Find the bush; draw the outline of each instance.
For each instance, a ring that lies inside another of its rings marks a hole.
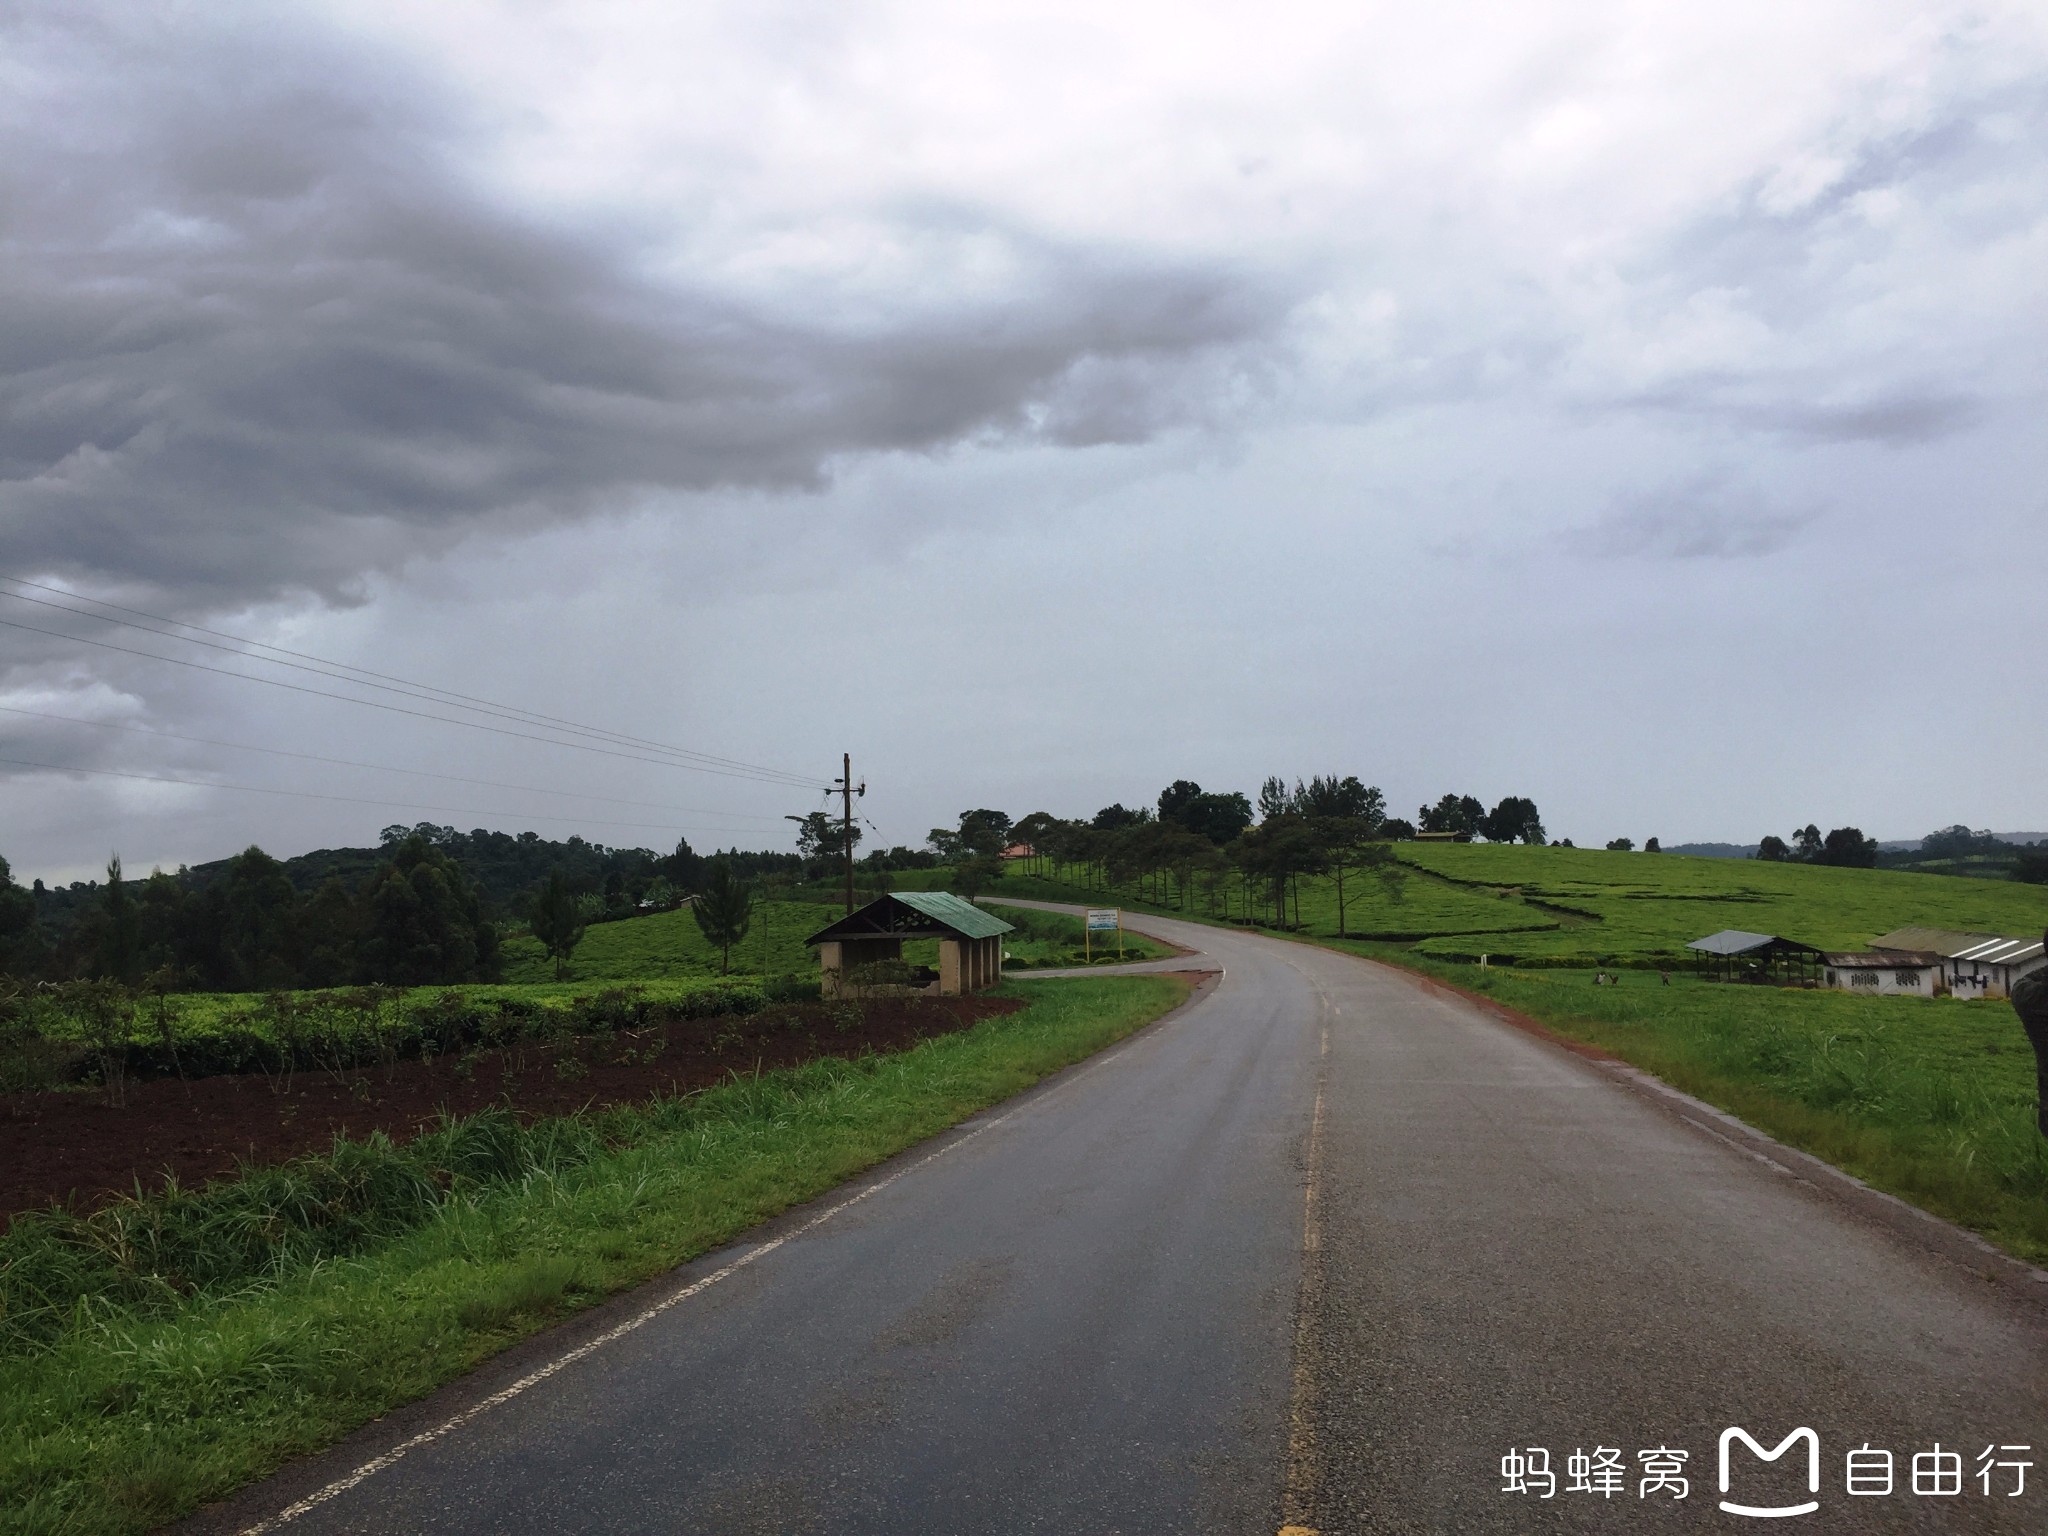
[[[453,988],[411,1003],[395,988],[364,988],[312,993],[274,993],[228,1014],[186,1013],[168,1030],[153,1015],[138,1038],[133,997],[113,983],[78,983],[0,1006],[0,1081],[31,1089],[97,1076],[113,1092],[122,1079],[264,1073],[285,1078],[299,1070],[339,1072],[473,1049],[635,1030],[685,1019],[757,1012],[771,1000],[770,989],[753,982],[720,980],[675,996],[648,999],[638,987],[613,988],[558,1004],[521,997],[478,995]],[[816,997],[817,985],[791,980],[774,988],[777,1001]]]

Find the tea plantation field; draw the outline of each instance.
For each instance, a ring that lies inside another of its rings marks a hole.
[[[1483,945],[1443,936],[1422,944],[1423,952],[1458,959],[1483,950],[1524,964],[1559,965],[1677,963],[1687,958],[1686,941],[1726,928],[1777,934],[1828,949],[1860,948],[1890,929],[1909,924],[2025,936],[2048,927],[2048,887],[1941,875],[1682,856],[1513,845],[1404,844],[1398,852],[1427,882],[1458,881],[1458,888],[1510,909],[1545,913],[1554,920],[1546,928]]]
[[[1423,956],[1539,967],[1669,967],[1690,963],[1687,941],[1727,928],[1774,933],[1827,949],[1862,948],[1885,931],[1911,924],[2022,936],[2039,934],[2048,923],[2048,887],[1932,874],[1524,845],[1401,843],[1394,846],[1405,877],[1395,891],[1370,878],[1347,881],[1347,936],[1413,945]],[[1300,931],[1317,938],[1338,936],[1335,884],[1323,876],[1299,880]],[[1138,903],[1134,893],[1093,891],[1033,878],[1005,879],[1000,892],[1073,901]],[[1198,893],[1191,915],[1238,917],[1246,908],[1241,889],[1227,893]],[[1270,898],[1253,907],[1263,922],[1273,921]]]

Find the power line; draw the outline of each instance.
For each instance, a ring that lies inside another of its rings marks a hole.
[[[85,774],[119,779],[309,799],[511,821],[544,820],[583,826],[623,827],[644,830],[691,831],[714,834],[736,830],[731,828],[681,827],[671,822],[625,822],[521,812],[485,811],[372,798],[356,797],[102,769],[43,763],[0,756],[0,764],[64,774]]]
[[[0,626],[41,634],[108,650],[375,709],[519,739],[664,766],[807,789],[817,789],[815,779],[788,779],[611,749],[607,747],[514,731],[480,722],[433,714],[377,700],[359,698],[286,681],[243,673],[184,658],[173,657],[1,618]]]
[[[402,774],[478,786],[599,801],[614,804],[676,812],[689,815],[712,815],[762,823],[761,829],[773,828],[770,819],[752,814],[640,801],[586,792],[544,788],[336,758],[316,754],[201,738],[120,722],[98,721],[0,704],[2,712],[108,730],[116,730],[171,740],[333,765]]]
[[[234,642],[231,646],[182,635],[18,592],[0,591],[0,596],[256,661],[448,707],[693,760],[717,768],[809,787],[817,781],[804,775],[599,728],[389,675],[110,603],[18,577],[0,575],[0,580],[58,594],[77,603],[90,604]],[[237,646],[278,652],[278,656],[262,656]]]

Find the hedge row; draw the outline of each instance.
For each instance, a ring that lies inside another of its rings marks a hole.
[[[649,997],[638,987],[621,987],[559,1001],[449,990],[415,1001],[398,989],[366,988],[326,992],[268,994],[231,1013],[181,1018],[172,999],[137,994],[101,981],[24,993],[0,1009],[0,1088],[22,1089],[71,1082],[311,1070],[344,1070],[460,1051],[630,1030],[692,1018],[754,1013],[769,1003],[817,996],[817,983],[721,979],[681,992]]]

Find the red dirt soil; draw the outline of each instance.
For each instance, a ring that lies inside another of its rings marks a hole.
[[[840,1027],[847,1014],[816,1003],[771,1008],[759,1014],[718,1016],[572,1041],[407,1061],[338,1074],[301,1071],[286,1081],[258,1074],[128,1084],[124,1107],[110,1106],[99,1089],[0,1095],[0,1223],[17,1213],[61,1202],[82,1211],[160,1184],[166,1172],[188,1189],[237,1172],[242,1164],[269,1164],[328,1149],[336,1135],[360,1139],[377,1129],[401,1141],[451,1116],[504,1104],[528,1120],[700,1090],[728,1078],[820,1059],[899,1050],[1024,1006],[1014,998],[904,998],[865,1001],[856,1026]]]

